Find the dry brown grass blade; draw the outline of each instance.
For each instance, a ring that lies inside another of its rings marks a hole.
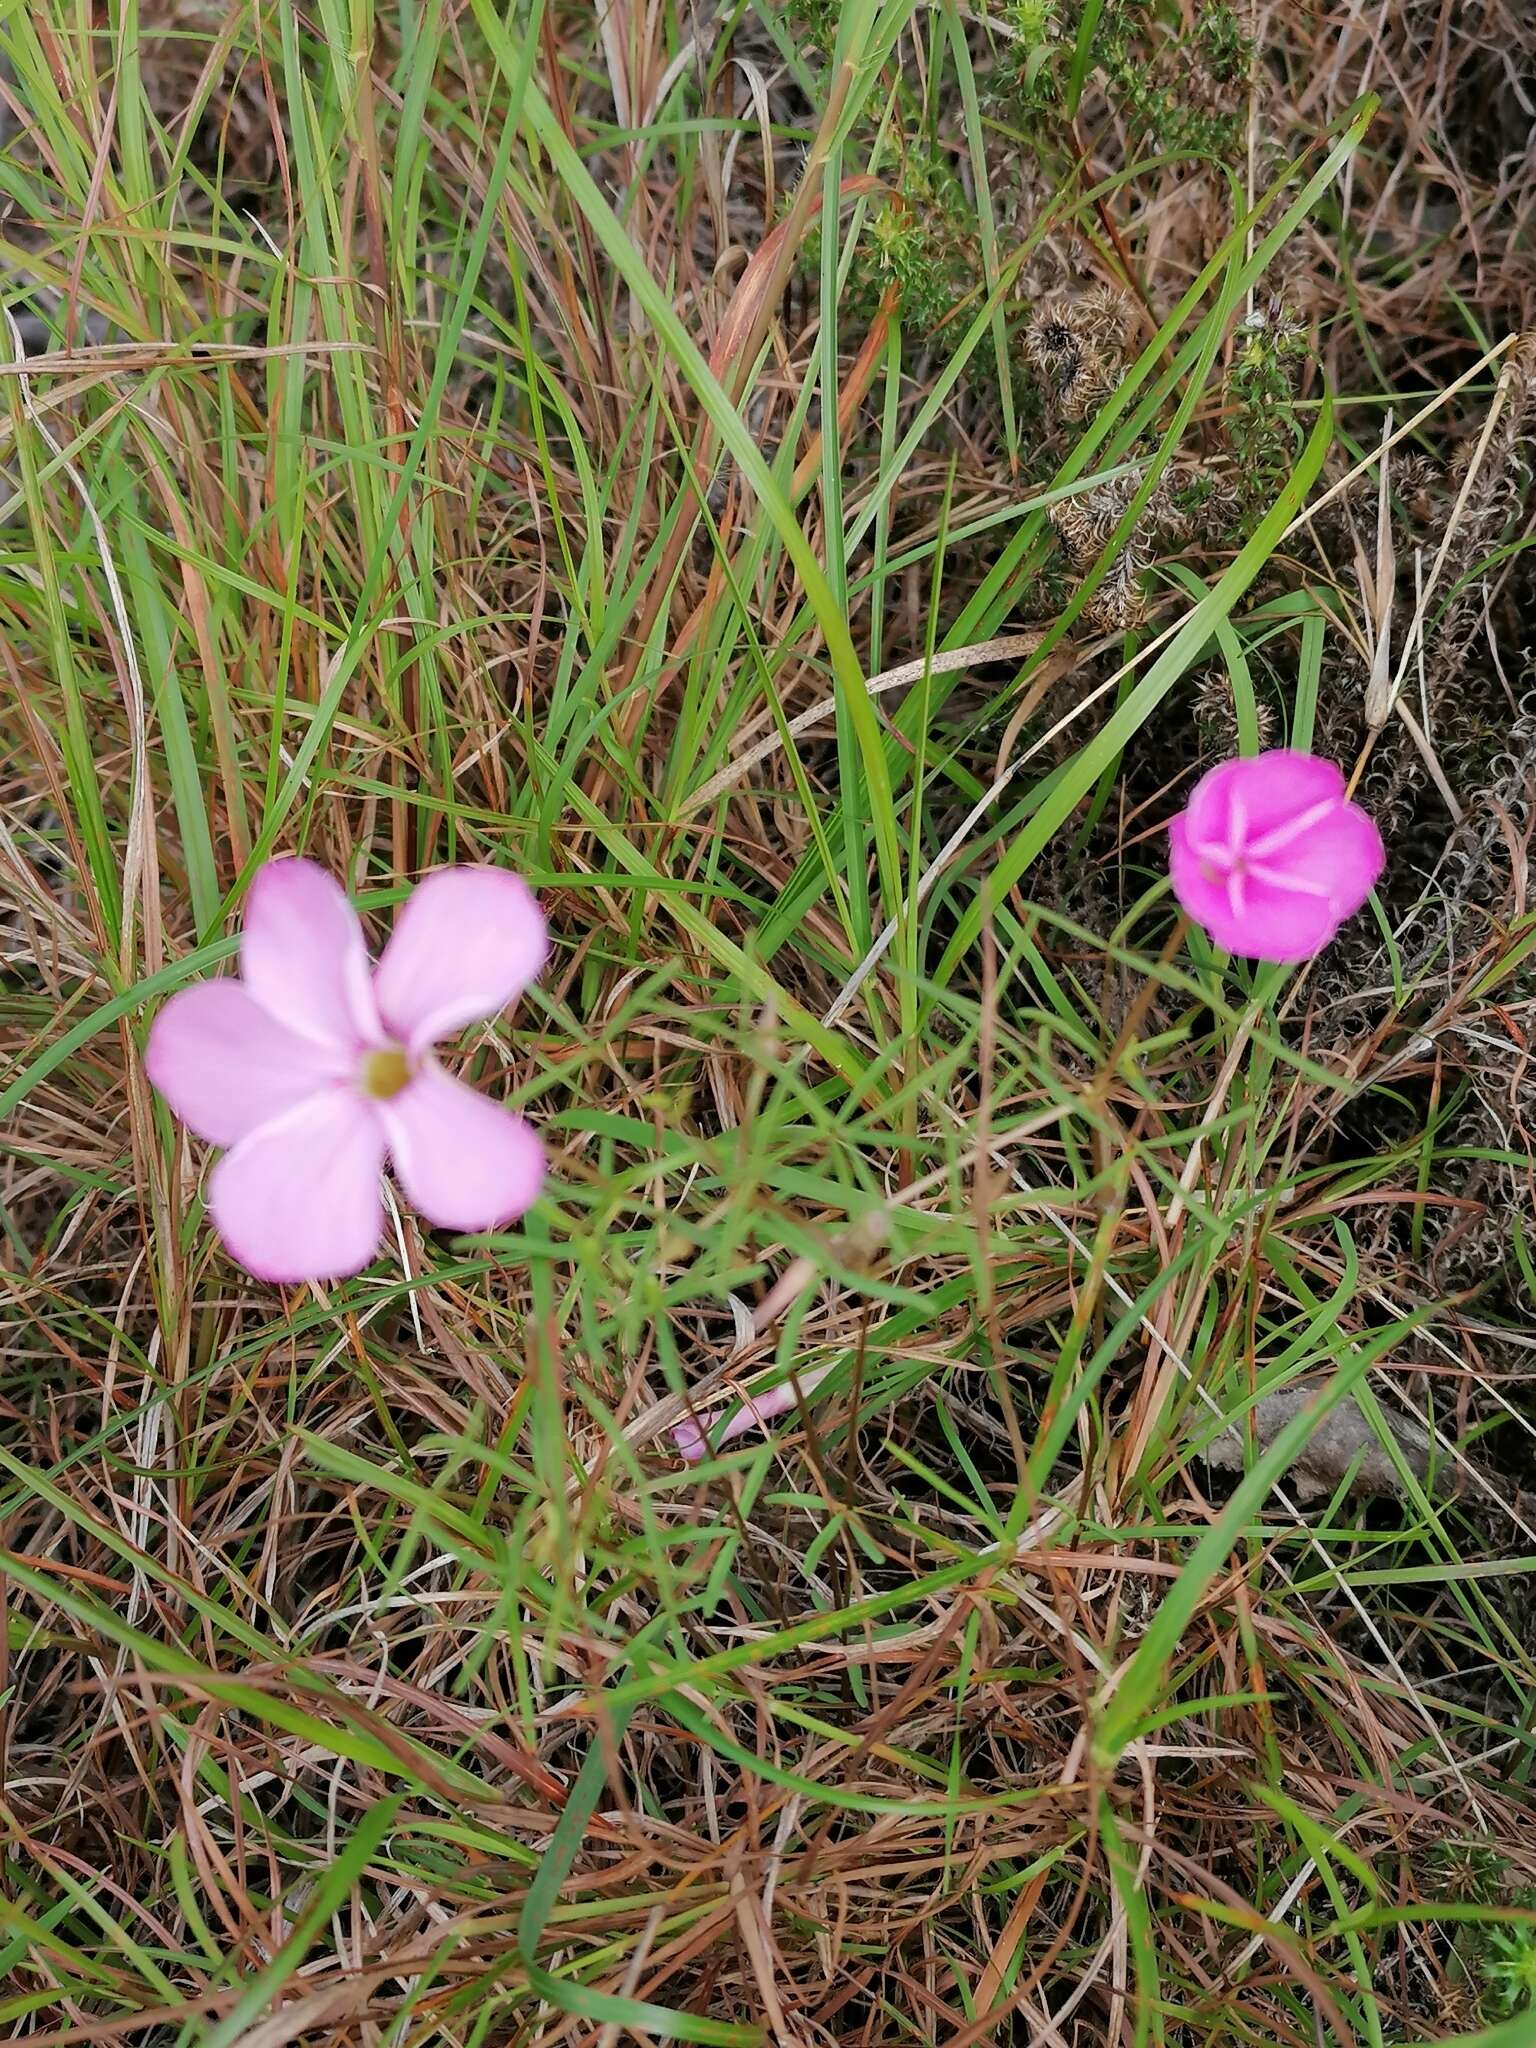
[[[1392,417],[1390,408],[1384,416],[1377,490],[1377,522],[1374,566],[1368,564],[1358,544],[1356,549],[1357,573],[1371,628],[1371,664],[1365,694],[1365,716],[1368,727],[1374,729],[1384,725],[1391,712],[1394,693],[1391,684],[1392,620],[1396,586],[1396,562],[1391,523],[1390,464]]]
[[[876,696],[917,683],[925,674],[938,676],[962,672],[990,662],[1023,659],[1035,650],[1044,636],[1042,629],[1003,635],[970,647],[943,650],[913,659],[866,680],[868,694]],[[684,816],[713,804],[786,744],[834,718],[838,699],[829,696],[794,716],[781,731],[777,727],[755,739],[748,735],[749,744],[686,801]]]

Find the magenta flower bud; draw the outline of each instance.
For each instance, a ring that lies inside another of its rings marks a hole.
[[[1299,751],[1277,749],[1221,763],[1198,781],[1186,810],[1171,822],[1170,874],[1179,903],[1219,946],[1242,958],[1293,963],[1317,953],[1364,903],[1386,862],[1378,829],[1365,811],[1346,797],[1344,777],[1336,764]]]

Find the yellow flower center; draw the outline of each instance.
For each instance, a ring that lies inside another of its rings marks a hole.
[[[407,1085],[412,1076],[405,1052],[396,1046],[370,1052],[364,1059],[361,1080],[362,1091],[373,1099],[388,1100],[398,1095]]]

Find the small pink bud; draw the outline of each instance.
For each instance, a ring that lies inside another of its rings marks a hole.
[[[717,1449],[755,1425],[765,1426],[772,1418],[795,1407],[799,1398],[807,1398],[833,1369],[830,1365],[795,1374],[761,1395],[743,1395],[741,1406],[720,1433]],[[701,1462],[710,1452],[709,1438],[715,1434],[724,1409],[716,1409],[686,1420],[672,1431],[678,1454],[688,1463]]]

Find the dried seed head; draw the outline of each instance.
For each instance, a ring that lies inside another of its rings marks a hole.
[[[1098,286],[1082,293],[1061,295],[1040,307],[1024,335],[1025,353],[1054,394],[1059,412],[1067,420],[1082,419],[1116,388],[1120,380],[1136,315],[1132,303],[1110,287]]]
[[[1111,632],[1127,631],[1140,624],[1145,615],[1146,599],[1140,577],[1147,564],[1134,545],[1127,545],[1112,565],[1086,606],[1084,616],[1103,630]]]
[[[1225,758],[1237,752],[1240,739],[1235,700],[1230,676],[1224,667],[1214,666],[1205,670],[1196,680],[1194,694],[1195,719],[1200,732],[1203,756],[1212,759]],[[1272,707],[1260,702],[1257,707],[1260,748],[1269,748],[1273,743],[1275,721]]]

